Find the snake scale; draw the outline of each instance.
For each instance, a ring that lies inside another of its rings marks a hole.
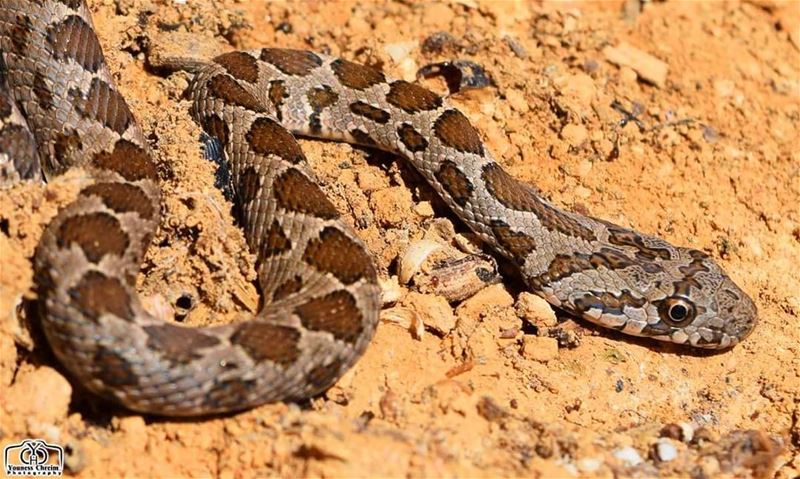
[[[143,308],[134,286],[141,261],[159,223],[160,195],[157,170],[148,144],[108,70],[86,6],[82,0],[3,0],[0,6],[0,180],[7,185],[23,179],[49,178],[79,166],[87,182],[74,202],[62,209],[47,227],[33,258],[43,331],[56,357],[82,385],[135,411],[172,416],[190,416],[246,409],[266,402],[310,397],[327,389],[359,358],[374,334],[381,302],[376,268],[365,247],[317,185],[293,134],[343,141],[393,152],[410,162],[457,215],[488,245],[517,265],[528,287],[553,305],[595,323],[627,333],[703,348],[730,348],[749,334],[756,322],[756,306],[708,255],[600,220],[557,209],[532,188],[509,175],[493,158],[470,121],[445,99],[413,83],[391,79],[376,69],[312,52],[275,48],[225,53],[197,67],[190,87],[193,118],[225,148],[237,210],[247,243],[257,258],[257,275],[265,306],[249,321],[206,328],[187,328],[158,319]]]

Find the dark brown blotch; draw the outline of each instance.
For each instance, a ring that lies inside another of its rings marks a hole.
[[[455,203],[461,206],[465,206],[475,188],[466,176],[457,166],[453,161],[445,160],[440,165],[440,167],[435,174],[436,178]]]
[[[363,279],[369,282],[373,282],[376,274],[371,258],[362,246],[335,227],[325,227],[318,237],[309,241],[303,254],[303,260],[318,271],[331,274],[347,285]]]
[[[104,61],[101,46],[91,26],[79,16],[73,15],[66,18],[61,22],[53,26],[48,30],[47,37],[48,42],[51,46],[53,53],[59,58],[70,58],[89,71],[96,72]]]
[[[428,141],[416,130],[409,124],[405,123],[399,127],[397,131],[398,136],[402,144],[412,153],[423,151],[428,147]]]
[[[349,109],[355,114],[380,124],[387,124],[390,118],[389,113],[366,103],[362,101],[357,101],[349,105]]]
[[[622,228],[610,223],[603,221],[608,228],[609,235],[608,240],[611,243],[618,246],[628,246],[637,249],[636,255],[641,259],[648,261],[654,261],[658,258],[664,260],[668,260],[672,257],[669,250],[664,248],[648,247],[645,243],[643,237],[634,231]]]
[[[297,169],[291,168],[282,173],[273,183],[273,191],[278,207],[293,212],[297,212],[310,215],[324,219],[333,219],[338,217],[339,213],[317,184],[313,182]]]
[[[447,110],[434,122],[434,131],[438,139],[445,145],[465,153],[472,153],[478,155],[483,155],[483,144],[478,131],[474,128],[463,114],[456,110]]]
[[[341,59],[336,59],[331,64],[331,68],[341,84],[346,87],[358,90],[363,90],[377,84],[385,81],[385,77],[383,73],[376,69]]]
[[[131,307],[131,298],[124,286],[118,279],[106,276],[98,271],[88,271],[75,286],[68,290],[68,294],[72,300],[74,307],[80,311],[83,315],[92,320],[96,320],[104,314],[111,314],[121,319],[128,320],[133,319],[133,313]]]
[[[278,120],[282,120],[282,107],[289,95],[284,82],[280,80],[275,80],[270,82],[270,85],[268,95],[270,101],[274,107]]]
[[[287,130],[272,119],[264,117],[260,117],[254,121],[246,135],[246,139],[252,150],[261,155],[267,156],[274,155],[286,161],[296,164],[304,161],[304,156],[301,149],[293,135]]]
[[[484,166],[482,176],[490,193],[501,203],[508,208],[519,211],[527,211],[535,213],[544,228],[570,236],[581,238],[587,241],[594,241],[596,237],[591,229],[583,225],[574,218],[565,213],[558,211],[538,198],[536,190],[532,187],[511,176],[496,163],[490,163]]]
[[[604,267],[610,270],[617,270],[626,268],[636,264],[633,259],[621,252],[610,248],[601,248],[598,252],[592,253],[589,257],[590,264],[595,268]]]
[[[127,183],[97,183],[81,190],[81,194],[87,196],[98,196],[103,202],[105,206],[118,213],[136,212],[141,218],[147,220],[152,219],[155,209],[152,201],[143,190],[135,185]]]
[[[273,65],[281,71],[286,74],[298,76],[305,76],[318,67],[322,65],[322,61],[320,57],[311,52],[299,50],[270,48],[265,48],[261,50],[260,59]]]
[[[92,81],[91,86],[86,98],[81,97],[79,93],[73,98],[76,108],[85,118],[97,121],[121,135],[125,132],[134,119],[127,104],[121,94],[112,88],[112,86],[95,77]],[[73,89],[71,94],[76,95]]]
[[[307,96],[310,105],[312,109],[312,113],[309,120],[309,126],[311,131],[317,133],[321,131],[321,115],[324,110],[334,104],[338,101],[339,96],[330,86],[325,85],[313,88],[308,91]]]
[[[535,239],[527,234],[518,231],[514,231],[508,224],[499,220],[495,220],[492,224],[492,231],[500,246],[505,249],[518,264],[524,264],[527,257],[536,250],[537,246]]]
[[[147,179],[153,181],[157,181],[157,173],[156,168],[149,154],[144,149],[125,139],[116,141],[112,152],[101,152],[95,155],[92,161],[93,165],[99,168],[116,172],[129,181],[137,181]]]
[[[213,113],[204,117],[203,118],[203,126],[205,131],[211,136],[218,139],[223,146],[227,146],[230,136],[230,131],[228,125],[219,115]]]
[[[39,105],[46,110],[52,110],[54,106],[52,92],[51,92],[44,75],[37,70],[34,74],[32,87],[33,93],[36,98]]]
[[[9,116],[12,112],[12,105],[9,91],[2,76],[0,76],[0,119],[3,119]]]
[[[239,80],[245,81],[249,83],[257,83],[259,71],[256,58],[245,52],[235,51],[217,56],[214,61],[223,67],[230,75]]]
[[[332,105],[338,101],[339,96],[329,85],[324,85],[322,86],[313,88],[307,93],[307,97],[314,113],[319,113],[324,109]]]
[[[133,372],[130,362],[117,352],[111,349],[102,346],[98,346],[92,362],[94,369],[92,376],[106,386],[114,388],[127,387],[139,387],[138,376]]]
[[[300,319],[303,326],[311,330],[330,332],[336,339],[350,343],[354,343],[363,332],[362,316],[356,304],[355,298],[348,292],[339,290],[322,297],[312,299],[296,307],[294,312]]]
[[[256,199],[261,190],[261,176],[253,165],[248,165],[239,177],[237,192],[239,202],[244,206],[247,203]]]
[[[589,292],[583,296],[576,299],[574,303],[578,313],[582,314],[592,309],[600,309],[604,314],[623,315],[625,307],[640,308],[647,304],[647,299],[636,297],[629,291],[623,290],[618,295],[607,291],[601,292]]]
[[[80,155],[83,147],[80,134],[73,129],[63,132],[59,132],[53,135],[53,153],[59,168],[64,168],[75,163],[76,155]]]
[[[23,54],[30,46],[30,41],[29,37],[34,28],[32,22],[28,16],[25,16],[20,12],[19,16],[17,16],[15,24],[8,26],[8,32],[7,37],[11,43],[11,48],[14,53]]]
[[[39,164],[39,160],[35,140],[30,131],[21,125],[13,124],[0,128],[0,152],[8,154],[13,160],[15,169],[20,175],[24,179],[35,177],[38,173],[37,169]]]
[[[208,80],[208,90],[210,95],[227,103],[238,106],[257,113],[262,113],[266,112],[265,108],[257,98],[238,83],[233,78],[226,74],[219,74]]]
[[[373,147],[377,145],[376,141],[366,132],[360,129],[356,128],[350,131],[350,135],[356,143],[360,145]]]
[[[276,288],[275,289],[272,295],[273,301],[278,301],[286,298],[298,292],[302,289],[302,278],[297,275],[287,280]]]
[[[239,410],[252,404],[254,391],[258,383],[256,379],[246,379],[236,378],[224,379],[218,377],[214,379],[213,386],[203,398],[205,408],[212,411],[223,412],[228,412],[234,410]]]
[[[147,334],[147,346],[151,349],[156,351],[166,360],[172,363],[184,365],[188,362],[202,357],[203,353],[202,349],[214,347],[220,344],[220,340],[196,329],[165,324],[166,325],[148,326],[142,327]]]
[[[57,2],[62,4],[73,10],[78,10],[83,4],[83,0],[56,0]]]
[[[400,80],[392,83],[386,99],[389,103],[409,113],[415,113],[421,111],[427,111],[436,109],[442,106],[442,99],[434,93],[416,84]]]
[[[269,229],[266,231],[264,241],[260,244],[261,248],[259,256],[259,261],[263,261],[265,259],[285,252],[291,250],[292,246],[291,242],[284,232],[280,224],[277,219],[274,219]]]
[[[67,217],[60,225],[57,240],[59,248],[66,248],[73,244],[77,244],[83,251],[88,261],[96,264],[107,254],[122,256],[129,245],[128,235],[122,230],[118,220],[109,214],[98,212]]]
[[[321,391],[325,390],[334,384],[336,380],[340,377],[340,372],[344,364],[339,360],[335,360],[328,364],[316,366],[306,376],[309,382],[314,386],[317,391]]]
[[[236,345],[244,349],[251,358],[258,362],[268,360],[285,367],[295,362],[302,355],[298,345],[300,334],[296,329],[264,322],[252,321],[241,324],[235,332],[230,337],[231,344]]]

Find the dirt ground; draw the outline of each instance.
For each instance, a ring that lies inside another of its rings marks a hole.
[[[182,32],[237,48],[279,46],[311,49],[378,66],[393,76],[414,81],[418,68],[443,60],[471,60],[484,67],[494,84],[486,88],[458,93],[451,98],[479,129],[496,157],[516,176],[537,185],[555,203],[702,250],[716,258],[759,306],[760,324],[743,344],[723,353],[697,353],[670,345],[626,338],[542,307],[511,274],[462,301],[450,302],[413,280],[397,282],[408,248],[431,235],[469,244],[470,235],[415,172],[399,159],[342,144],[301,141],[322,184],[374,253],[387,289],[383,320],[365,357],[327,393],[304,404],[274,404],[231,416],[179,421],[136,415],[96,399],[68,381],[39,337],[29,331],[20,299],[32,299],[31,257],[44,225],[76,190],[68,175],[45,186],[28,184],[0,193],[0,441],[3,445],[27,437],[40,437],[67,446],[67,471],[79,477],[210,476],[228,478],[260,476],[379,477],[438,476],[615,477],[797,477],[800,473],[800,36],[800,3],[772,1],[562,2],[314,2],[94,0],[89,2],[111,69],[158,156],[165,196],[165,219],[140,275],[140,290],[152,303],[171,304],[186,325],[226,322],[258,306],[252,261],[221,193],[214,186],[214,166],[200,156],[197,128],[182,97],[189,76],[161,72],[151,66],[150,49]],[[430,88],[447,93],[444,80],[420,80]]]

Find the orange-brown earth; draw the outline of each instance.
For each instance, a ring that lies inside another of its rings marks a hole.
[[[716,257],[758,304],[761,323],[743,344],[720,354],[697,353],[669,345],[628,339],[558,314],[558,322],[510,276],[453,305],[413,283],[391,286],[404,250],[433,230],[450,229],[470,237],[421,179],[397,158],[340,144],[302,141],[320,181],[371,249],[394,298],[365,357],[327,393],[304,404],[268,405],[232,416],[186,421],[142,417],[97,400],[66,379],[39,336],[29,331],[20,299],[32,299],[31,257],[44,225],[76,190],[69,175],[45,186],[26,184],[0,194],[0,440],[4,445],[24,437],[41,437],[67,446],[67,470],[81,477],[162,476],[586,476],[796,477],[800,472],[800,132],[800,4],[791,2],[645,2],[544,2],[283,2],[98,0],[89,3],[114,76],[155,149],[166,196],[164,222],[142,270],[140,289],[154,305],[174,304],[181,297],[196,304],[183,323],[198,325],[231,320],[257,306],[251,261],[224,199],[213,186],[213,165],[202,159],[187,102],[181,98],[189,77],[181,73],[168,76],[150,67],[148,51],[181,31],[241,48],[279,46],[311,49],[378,66],[393,76],[414,81],[417,69],[434,61],[468,59],[485,67],[495,85],[451,97],[482,133],[493,153],[515,175],[535,184],[556,203],[703,250]],[[424,42],[439,31],[451,35],[439,46]],[[427,87],[446,93],[443,80],[424,80]],[[649,54],[618,59],[621,48]]]

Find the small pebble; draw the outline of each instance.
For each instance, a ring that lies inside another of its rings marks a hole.
[[[570,146],[577,147],[584,143],[588,137],[588,131],[584,125],[568,124],[563,127],[560,137],[568,142]]]
[[[633,447],[627,446],[622,448],[617,449],[612,453],[614,457],[623,462],[628,466],[635,466],[643,462],[643,461],[639,453]]]
[[[558,343],[555,339],[547,337],[541,337],[530,335],[525,335],[523,338],[523,356],[527,358],[532,359],[538,362],[546,363],[558,357]]]
[[[660,438],[657,442],[655,448],[656,455],[659,460],[663,462],[668,462],[673,460],[678,456],[678,452],[675,446],[671,443],[669,439],[664,438]]]
[[[603,463],[601,459],[593,458],[585,458],[577,461],[577,466],[578,470],[585,473],[589,473],[597,471],[601,467]]]
[[[628,67],[635,71],[642,79],[651,83],[659,87],[663,87],[666,81],[668,70],[668,65],[657,58],[626,43],[623,42],[615,47],[609,46],[603,50],[603,54],[608,61],[622,67]]]
[[[518,316],[528,322],[537,326],[552,327],[557,325],[557,319],[552,307],[549,303],[539,296],[526,292],[522,292],[519,296],[515,306]]]

